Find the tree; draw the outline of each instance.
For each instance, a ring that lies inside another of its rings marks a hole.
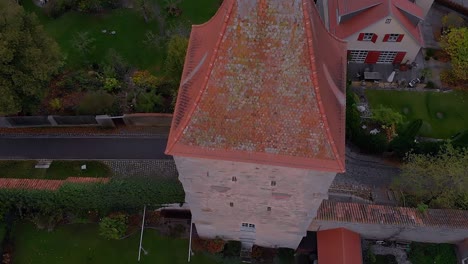
[[[411,153],[407,155],[406,162],[402,167],[402,174],[394,181],[394,186],[400,189],[414,199],[414,206],[418,204],[425,204],[433,208],[449,208],[468,209],[468,149],[455,149],[451,144],[447,144],[442,147],[437,156],[425,154],[417,154]]]
[[[145,21],[145,23],[147,23],[155,17],[156,15],[155,7],[153,5],[149,0],[136,0],[135,2],[137,10],[140,12],[143,17]]]
[[[26,13],[21,6],[11,1],[0,1],[0,77],[0,115],[12,114],[20,112],[30,112],[34,107],[43,98],[47,84],[53,74],[57,73],[63,61],[59,48],[56,42],[48,36],[34,14]]]
[[[450,29],[462,27],[464,24],[464,19],[456,13],[454,12],[452,12],[442,17],[442,25],[447,28]]]
[[[178,35],[173,35],[170,39],[168,44],[167,57],[165,62],[167,74],[169,78],[170,78],[174,85],[178,86],[180,83],[181,77],[183,70],[184,63],[188,45],[188,39]]]
[[[381,105],[380,106],[373,110],[372,113],[372,119],[377,122],[378,122],[383,125],[384,128],[389,128],[390,133],[389,137],[392,137],[395,133],[395,126],[402,123],[404,118],[403,117],[400,113],[394,111],[393,109],[385,107]]]
[[[452,64],[453,74],[460,80],[468,80],[468,30],[467,26],[462,28],[455,28],[451,29],[449,33],[443,36],[441,40],[441,45],[444,50],[450,55]]]

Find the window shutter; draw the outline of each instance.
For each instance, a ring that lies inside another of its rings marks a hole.
[[[383,40],[383,42],[387,42],[390,36],[390,34],[385,34]]]
[[[362,41],[364,37],[364,33],[360,33],[358,37],[358,41]]]
[[[404,34],[400,34],[398,37],[397,42],[401,42],[404,36]]]
[[[375,43],[378,37],[376,34],[373,34],[371,42],[372,41],[374,43]]]
[[[393,64],[400,64],[403,60],[406,54],[406,52],[398,52],[394,59]]]

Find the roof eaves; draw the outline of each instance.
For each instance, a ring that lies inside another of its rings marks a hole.
[[[217,43],[216,43],[214,51],[210,59],[208,69],[204,78],[203,84],[192,107],[187,111],[187,115],[183,121],[181,122],[180,127],[175,133],[172,141],[168,143],[165,154],[172,155],[172,150],[174,146],[178,141],[182,135],[185,129],[190,121],[191,117],[200,101],[204,91],[205,91],[210,76],[213,69],[214,62],[217,56],[220,44],[225,34],[228,22],[232,13],[233,8],[235,4],[235,1],[231,1],[229,6],[228,11],[224,20],[220,35],[219,35]],[[208,24],[211,20],[201,25],[199,26],[204,26]],[[220,8],[218,11],[222,9]]]
[[[311,80],[314,86],[314,91],[315,89],[317,103],[319,108],[320,114],[325,126],[326,135],[329,143],[331,147],[336,161],[342,173],[345,171],[345,165],[341,159],[329,127],[328,122],[322,100],[321,99],[318,81],[317,71],[317,67],[314,54],[315,54],[313,43],[312,20],[308,11],[307,2],[303,0],[304,25],[305,23],[307,43],[309,53],[311,69]]]

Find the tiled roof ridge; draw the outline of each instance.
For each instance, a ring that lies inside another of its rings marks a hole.
[[[347,222],[369,224],[395,225],[400,226],[418,226],[422,227],[426,226],[468,229],[468,210],[440,209],[429,209],[424,213],[415,208],[389,206],[385,205],[361,204],[355,203],[339,202],[324,200],[319,209],[315,220],[324,221]]]
[[[313,45],[312,21],[309,10],[307,6],[307,1],[303,1],[303,17],[306,29],[307,41],[308,50],[309,54],[311,69],[311,80],[313,84],[316,95],[316,100],[318,104],[321,117],[324,124],[325,128],[326,135],[332,149],[333,154],[341,170],[345,172],[345,167],[340,156],[333,137],[330,130],[327,116],[322,102],[321,97],[318,80],[317,71],[317,67],[315,57],[315,51]],[[327,31],[327,33],[333,37],[341,42],[345,42],[337,38]],[[316,8],[314,5],[312,8]]]
[[[107,183],[109,180],[109,178],[80,177],[68,177],[67,179],[61,180],[39,179],[27,179],[5,178],[0,178],[0,189],[17,189],[40,190],[48,190],[53,191],[57,190],[66,183]]]
[[[229,20],[231,17],[232,11],[236,1],[232,0],[229,1],[224,1],[223,4],[229,5],[227,14],[224,20],[223,25],[216,44],[213,54],[212,54],[209,62],[209,66],[207,70],[200,90],[191,108],[189,108],[185,117],[181,122],[178,129],[173,137],[173,141],[169,141],[165,152],[170,153],[172,149],[179,139],[183,133],[183,132],[189,123],[192,115],[194,113],[197,106],[200,101],[203,94],[206,89],[213,67],[216,58],[219,50],[220,45],[224,36]],[[208,24],[217,14],[207,22],[198,26],[204,26]],[[221,6],[218,10],[222,10]],[[176,120],[174,118],[173,122]]]

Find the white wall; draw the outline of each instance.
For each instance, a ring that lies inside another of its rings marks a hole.
[[[221,237],[227,240],[239,240],[241,222],[256,224],[255,244],[268,247],[286,247],[295,249],[306,234],[307,229],[315,216],[322,200],[327,198],[327,191],[337,173],[311,171],[302,169],[215,160],[178,157],[174,157],[179,173],[179,178],[184,187],[187,202],[190,206],[193,221],[200,236],[208,238]],[[271,181],[276,181],[276,186],[271,186]],[[237,181],[232,181],[233,176],[237,177]],[[230,202],[234,202],[234,206],[230,208]],[[267,207],[271,207],[271,211],[267,211]]]
[[[396,51],[407,52],[404,59],[402,61],[404,64],[408,59],[410,63],[414,60],[420,49],[421,48],[417,41],[414,39],[410,33],[406,31],[404,27],[394,18],[388,17],[393,19],[389,25],[385,23],[386,18],[352,35],[345,40],[348,41],[348,50],[365,50],[388,51]],[[383,42],[384,34],[404,34],[404,39],[400,42]],[[357,40],[360,33],[374,33],[378,35],[378,40],[374,43],[371,41],[359,41]]]

